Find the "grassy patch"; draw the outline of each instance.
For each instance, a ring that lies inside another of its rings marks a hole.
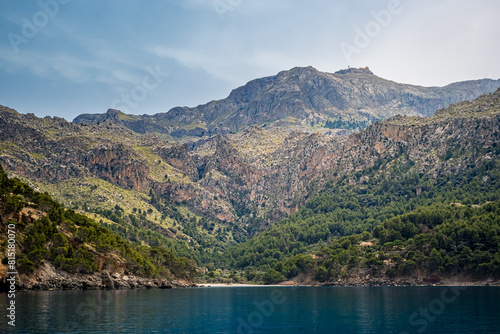
[[[187,131],[192,130],[198,127],[198,128],[207,129],[206,124],[198,122],[194,122],[187,125],[181,126],[181,128],[187,130]]]

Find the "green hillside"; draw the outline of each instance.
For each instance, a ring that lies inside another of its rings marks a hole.
[[[468,274],[483,276],[500,274],[496,262],[499,258],[499,202],[483,205],[488,202],[500,200],[500,163],[499,159],[485,160],[482,164],[457,175],[450,174],[435,178],[428,175],[419,175],[412,172],[412,163],[402,154],[388,170],[383,164],[344,178],[337,183],[331,182],[323,192],[312,198],[294,214],[248,241],[238,245],[227,253],[228,266],[246,270],[269,271],[274,274],[274,280],[290,279],[301,273],[315,271],[319,281],[347,273],[343,265],[370,268],[380,266],[376,272],[382,274],[388,271],[390,275],[409,274],[418,267],[424,267],[429,271]],[[403,261],[396,266],[382,266],[386,257],[383,251],[392,250],[391,246],[405,251],[400,258],[396,256],[394,262]],[[355,186],[348,185],[351,178],[368,180]],[[361,241],[371,242],[375,246],[366,248],[357,247]],[[431,265],[429,255],[443,259]],[[472,256],[468,261],[462,258],[465,254]]]
[[[8,263],[7,254],[7,226],[11,223],[15,225],[17,249],[16,258],[20,274],[32,274],[45,261],[49,261],[57,268],[73,274],[82,273],[91,274],[106,269],[113,270],[118,264],[127,266],[128,273],[143,277],[184,278],[192,278],[196,271],[196,266],[195,262],[184,257],[178,257],[164,247],[142,247],[132,246],[121,237],[100,226],[86,216],[64,208],[47,194],[34,191],[31,187],[17,179],[9,179],[0,165],[0,215],[1,219],[0,230],[1,235],[0,252],[3,266]],[[99,268],[100,260],[104,260],[104,266]]]

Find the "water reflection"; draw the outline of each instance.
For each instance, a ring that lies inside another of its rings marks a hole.
[[[235,333],[239,328],[242,332],[265,333],[399,333],[403,332],[416,333],[420,329],[409,324],[409,316],[439,297],[443,288],[266,288],[211,288],[166,290],[112,291],[76,291],[26,292],[18,293],[16,299],[16,333]],[[427,325],[426,333],[500,333],[500,288],[468,288],[455,302],[446,305],[446,310]],[[8,299],[5,294],[0,296],[0,316],[5,319]]]

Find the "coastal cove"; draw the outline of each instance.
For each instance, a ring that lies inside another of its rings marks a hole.
[[[16,297],[16,333],[64,333],[68,332],[91,333],[208,333],[423,333],[500,333],[500,319],[497,314],[500,307],[500,289],[496,287],[406,287],[236,287],[228,288],[221,287],[176,289],[73,291],[31,291],[19,292]],[[5,319],[8,300],[5,293],[0,298],[0,316]]]

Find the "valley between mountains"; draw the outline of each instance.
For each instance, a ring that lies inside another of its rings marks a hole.
[[[57,117],[40,118],[0,106],[0,157],[2,189],[0,198],[2,273],[6,272],[8,257],[6,226],[13,221],[18,227],[17,251],[21,286],[28,289],[165,287],[189,285],[193,282],[275,283],[345,285],[433,284],[446,282],[499,284],[500,272],[500,170],[499,166],[500,80],[489,79],[456,83],[443,87],[424,87],[400,84],[377,77],[367,68],[342,70],[332,74],[309,67],[284,71],[275,76],[254,80],[230,93],[229,98],[193,108],[180,107],[158,115],[129,115],[110,109],[107,113],[79,115],[72,123]]]

